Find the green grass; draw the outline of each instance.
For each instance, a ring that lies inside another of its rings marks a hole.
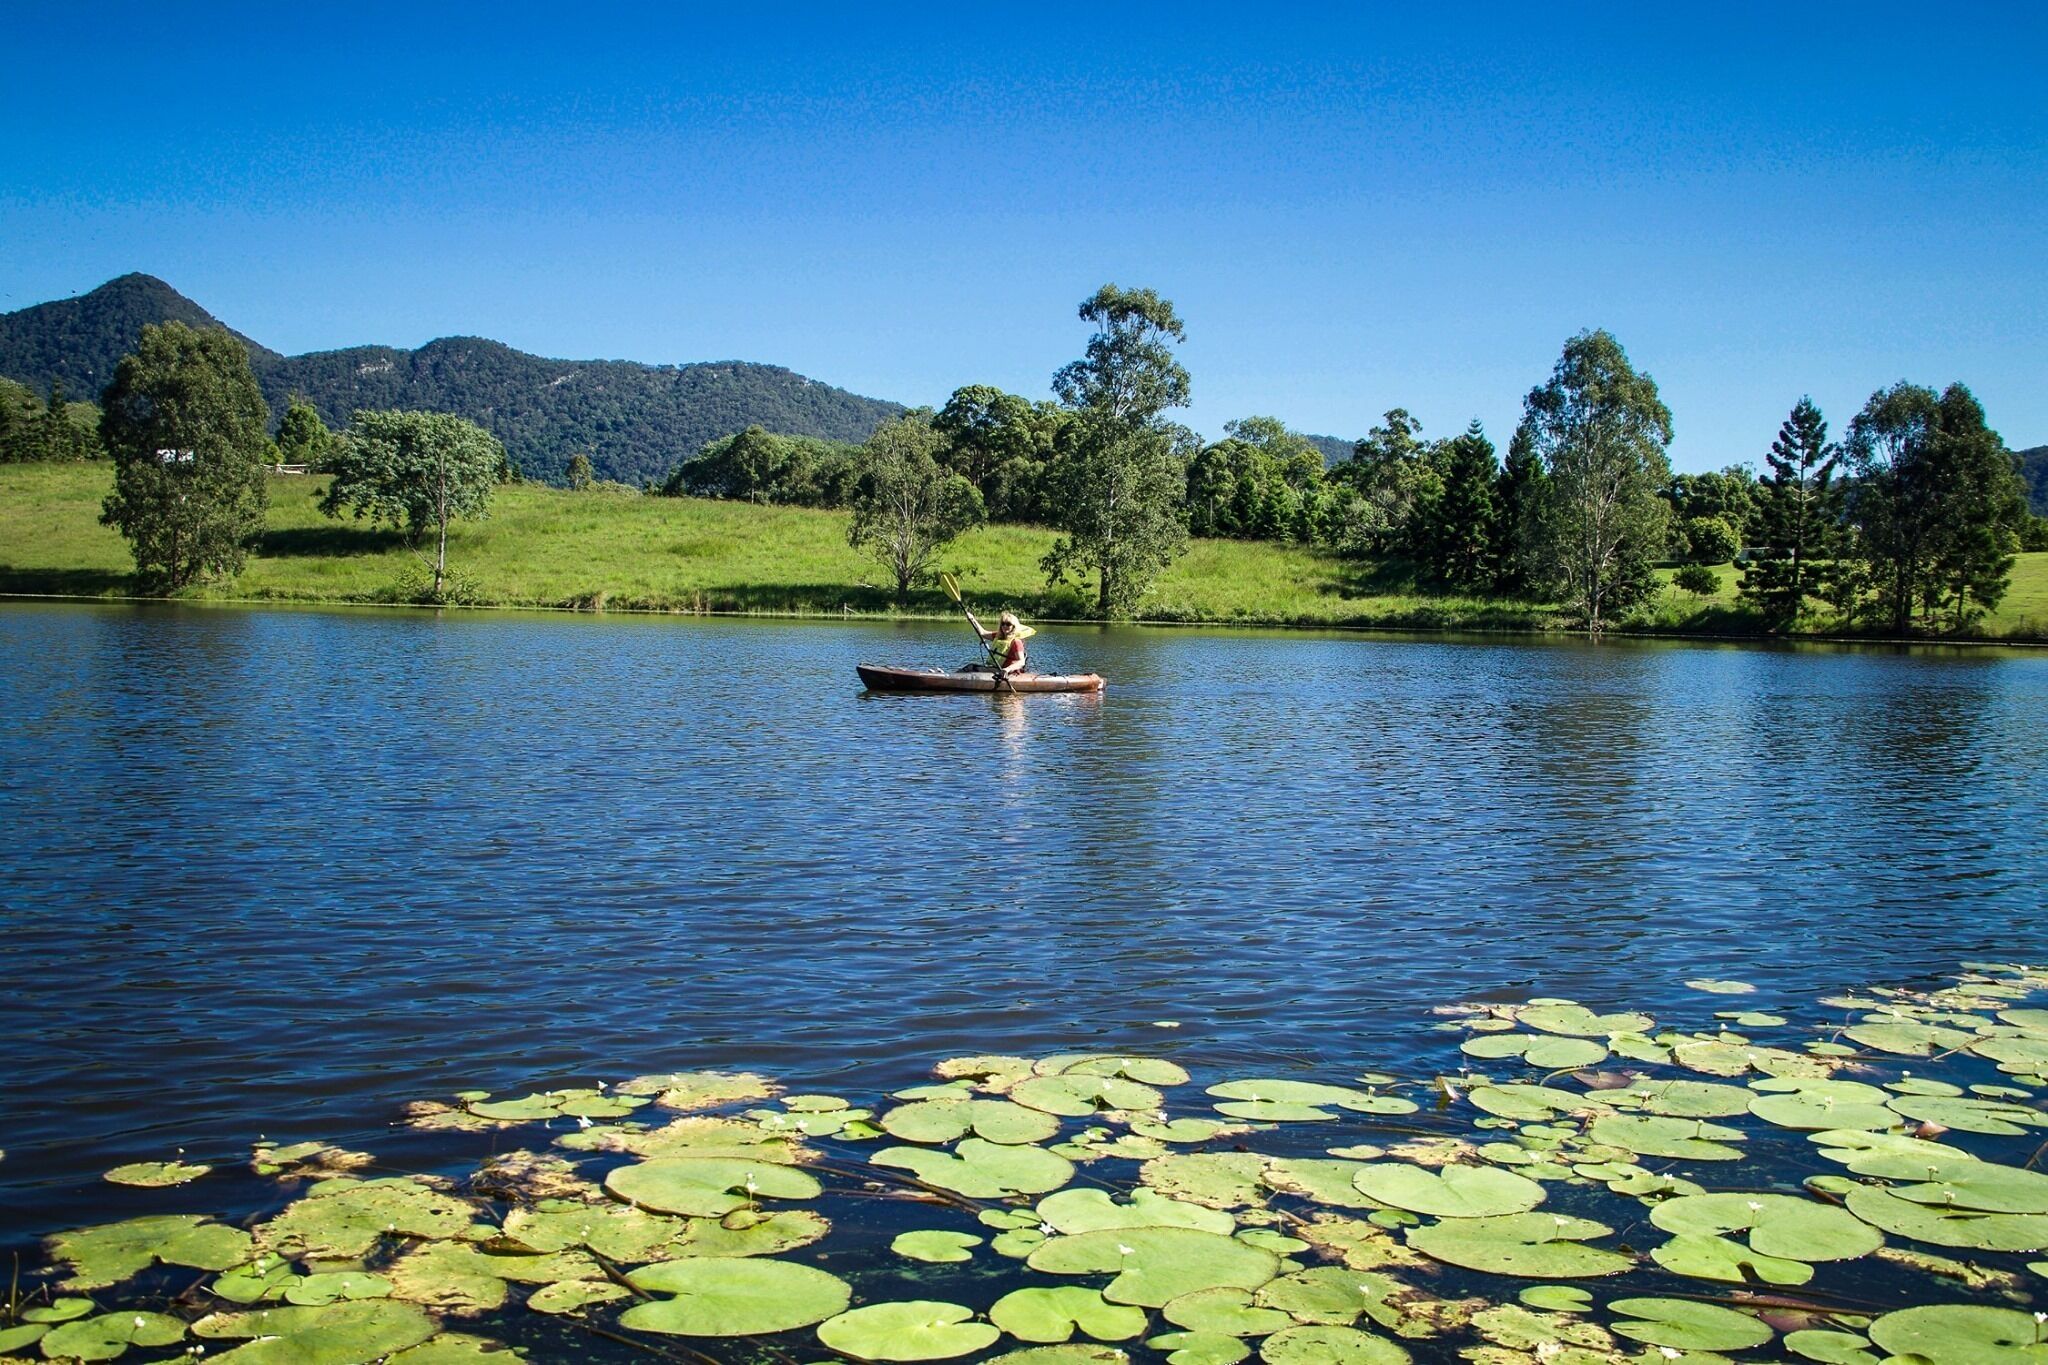
[[[845,513],[563,490],[525,484],[497,490],[488,519],[451,528],[450,563],[475,585],[479,603],[504,606],[818,614],[949,613],[953,608],[935,588],[896,605],[879,566],[845,545]],[[1144,606],[1145,619],[1190,623],[1523,630],[1560,628],[1563,619],[1544,604],[1420,593],[1397,572],[1298,547],[1231,541],[1196,541],[1162,578]],[[418,561],[397,536],[356,522],[328,520],[316,510],[324,479],[273,475],[267,529],[240,575],[181,593],[192,599],[351,602],[396,601]],[[0,465],[0,593],[122,597],[135,593],[125,542],[97,522],[111,467],[94,464]],[[1093,599],[1077,586],[1048,589],[1037,564],[1054,537],[1042,528],[994,525],[961,538],[943,558],[981,604],[1047,618],[1086,616]],[[1754,634],[1754,621],[1735,604],[1733,569],[1722,568],[1723,592],[1705,600],[1668,588],[1641,624],[1656,630]],[[2022,555],[2007,602],[1979,631],[1981,638],[2048,638],[2048,554]]]

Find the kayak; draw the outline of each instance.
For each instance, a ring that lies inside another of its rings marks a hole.
[[[1104,680],[1097,674],[1068,675],[1025,673],[1014,675],[999,685],[991,672],[948,672],[932,669],[908,669],[862,664],[856,667],[861,679],[869,690],[896,692],[988,692],[1047,693],[1096,692],[1103,688]]]

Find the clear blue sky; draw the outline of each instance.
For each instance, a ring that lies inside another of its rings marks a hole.
[[[2048,442],[2048,5],[1355,6],[977,7],[491,5],[466,18],[380,5],[70,6],[44,2],[10,11],[8,79],[0,83],[0,311],[80,292],[129,269],[156,273],[242,331],[286,352],[477,333],[551,356],[768,360],[864,393],[935,404],[961,383],[990,382],[1038,397],[1086,339],[1074,306],[1104,280],[1159,288],[1186,318],[1198,430],[1258,412],[1310,431],[1355,437],[1396,404],[1445,435],[1477,415],[1501,445],[1568,335],[1590,325],[1613,330],[1674,408],[1680,469],[1758,459],[1791,403],[1811,392],[1838,431],[1872,390],[1897,379],[1970,383],[2014,447]]]

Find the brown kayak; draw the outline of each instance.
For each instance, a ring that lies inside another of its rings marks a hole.
[[[869,690],[899,692],[990,692],[999,691],[1023,693],[1096,692],[1104,687],[1103,678],[1094,674],[1066,675],[1026,673],[1015,674],[999,685],[992,673],[905,669],[862,664],[856,667],[860,677]]]

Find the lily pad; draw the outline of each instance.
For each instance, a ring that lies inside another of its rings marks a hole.
[[[1303,1111],[1297,1117],[1329,1117],[1326,1111],[1308,1115],[1307,1110],[1325,1111],[1335,1109],[1361,1113],[1389,1115],[1417,1112],[1417,1105],[1404,1098],[1327,1084],[1277,1079],[1257,1079],[1227,1082],[1209,1087],[1206,1093],[1226,1102],[1215,1107],[1232,1116],[1259,1119],[1291,1110]]]
[[[1683,1350],[1723,1351],[1749,1349],[1770,1341],[1774,1334],[1770,1327],[1754,1317],[1712,1304],[1669,1298],[1628,1298],[1609,1303],[1609,1309],[1621,1317],[1611,1325],[1614,1333],[1653,1345]]]
[[[1609,1056],[1609,1050],[1603,1043],[1584,1038],[1513,1032],[1478,1036],[1461,1044],[1461,1051],[1470,1056],[1483,1059],[1521,1058],[1530,1066],[1546,1070],[1565,1070],[1598,1065]]]
[[[908,1141],[939,1144],[949,1143],[969,1134],[1000,1144],[1024,1144],[1042,1142],[1059,1132],[1059,1120],[1054,1114],[1002,1099],[927,1100],[897,1107],[882,1115],[880,1127],[894,1137]]]
[[[1218,1233],[1186,1228],[1131,1228],[1052,1238],[1033,1251],[1027,1261],[1032,1269],[1051,1274],[1115,1274],[1104,1293],[1110,1301],[1158,1308],[1185,1294],[1219,1286],[1255,1290],[1276,1276],[1280,1262],[1274,1254]]]
[[[1757,988],[1752,984],[1738,980],[1707,978],[1700,978],[1684,981],[1685,986],[1696,991],[1715,994],[1742,994],[1753,993]]]
[[[1912,1183],[1893,1185],[1891,1194],[1920,1204],[2013,1214],[2048,1214],[2048,1176],[2036,1171],[1968,1158],[1925,1159],[1914,1156],[1871,1153],[1851,1161],[1848,1168],[1856,1174]]]
[[[1578,1037],[1611,1037],[1622,1034],[1640,1034],[1652,1027],[1654,1021],[1646,1015],[1632,1013],[1596,1014],[1581,1005],[1566,1003],[1528,1005],[1515,1012],[1517,1021],[1529,1028],[1546,1032]]]
[[[958,1231],[938,1230],[921,1230],[899,1234],[891,1243],[891,1250],[897,1255],[913,1260],[931,1263],[957,1263],[971,1260],[974,1247],[982,1245],[985,1239],[978,1235]]]
[[[1539,1184],[1515,1173],[1490,1166],[1447,1166],[1438,1172],[1396,1163],[1375,1163],[1362,1166],[1352,1178],[1357,1189],[1378,1203],[1427,1215],[1452,1218],[1478,1218],[1525,1212],[1543,1201],[1545,1193]]]
[[[1736,1160],[1743,1154],[1739,1148],[1729,1144],[1747,1139],[1741,1130],[1697,1120],[1658,1116],[1612,1115],[1596,1119],[1588,1128],[1589,1139],[1642,1155],[1695,1160]]]
[[[1657,1080],[1638,1078],[1625,1087],[1603,1092],[1602,1098],[1615,1106],[1637,1112],[1674,1117],[1709,1118],[1735,1117],[1748,1113],[1754,1095],[1746,1087],[1685,1079]]]
[[[1864,1337],[1853,1333],[1824,1329],[1803,1329],[1786,1334],[1782,1341],[1784,1347],[1801,1358],[1818,1362],[1822,1365],[1879,1365],[1879,1358],[1866,1349],[1871,1343]]]
[[[1139,1176],[1143,1184],[1172,1197],[1216,1209],[1230,1209],[1260,1203],[1266,1159],[1254,1153],[1223,1152],[1219,1153],[1176,1153],[1143,1163]]]
[[[1268,1188],[1332,1206],[1367,1210],[1381,1208],[1383,1204],[1362,1192],[1353,1182],[1355,1175],[1365,1168],[1361,1163],[1349,1160],[1314,1158],[1282,1158],[1269,1161],[1262,1177]]]
[[[1988,1135],[2019,1136],[2031,1128],[2048,1128],[2048,1114],[2022,1105],[1985,1099],[1911,1096],[1896,1096],[1889,1101],[1890,1107],[1908,1118],[1939,1124],[1946,1128]]]
[[[1038,1066],[1042,1074],[1072,1074],[1119,1077],[1151,1086],[1173,1086],[1189,1083],[1189,1073],[1176,1063],[1160,1058],[1118,1054],[1085,1054],[1044,1059]]]
[[[1182,1296],[1166,1304],[1161,1313],[1170,1322],[1194,1332],[1239,1337],[1263,1336],[1297,1324],[1286,1311],[1255,1303],[1251,1291],[1232,1288],[1212,1288]]]
[[[1283,1311],[1302,1324],[1351,1326],[1363,1314],[1402,1290],[1403,1286],[1388,1276],[1333,1266],[1318,1266],[1277,1278],[1255,1292],[1257,1304]]]
[[[1751,1102],[1750,1112],[1778,1126],[1803,1131],[1848,1129],[1881,1130],[1897,1126],[1899,1116],[1885,1105],[1893,1097],[1878,1088],[1847,1081],[1793,1077],[1758,1080],[1752,1087],[1761,1093]]]
[[[1710,1235],[1746,1232],[1750,1246],[1764,1256],[1809,1262],[1854,1259],[1875,1251],[1883,1241],[1868,1224],[1840,1208],[1808,1199],[1776,1194],[1721,1193],[1685,1196],[1662,1202],[1651,1209],[1651,1223],[1672,1233]]]
[[[574,1280],[557,1282],[545,1285],[528,1297],[527,1306],[531,1310],[552,1315],[574,1314],[589,1306],[631,1297],[631,1291],[620,1285],[607,1281]]]
[[[248,1340],[214,1359],[240,1365],[363,1365],[428,1340],[437,1331],[435,1321],[417,1305],[387,1299],[346,1302],[320,1307],[291,1307],[211,1315],[194,1324],[192,1331],[201,1337]]]
[[[143,1162],[126,1164],[107,1171],[103,1178],[112,1183],[145,1188],[157,1188],[181,1185],[193,1181],[214,1169],[206,1164],[189,1164],[179,1159],[168,1162]]]
[[[1069,1341],[1077,1331],[1097,1341],[1120,1341],[1138,1337],[1145,1329],[1147,1318],[1143,1309],[1108,1302],[1099,1290],[1070,1286],[1051,1288],[1025,1288],[1007,1294],[990,1308],[988,1316],[995,1325],[1019,1340],[1042,1343],[1057,1343]]]
[[[185,1337],[186,1325],[177,1318],[154,1312],[119,1311],[66,1322],[51,1329],[39,1339],[41,1352],[50,1359],[71,1359],[96,1362],[118,1359],[131,1346],[150,1348],[172,1345]]]
[[[2048,1346],[2043,1345],[2042,1325],[2029,1313],[1989,1306],[1946,1304],[1920,1306],[1889,1313],[1875,1320],[1867,1330],[1872,1341],[1894,1355],[1921,1358],[1939,1365],[2035,1365],[2048,1360]]]
[[[305,1306],[315,1306],[343,1301],[386,1298],[392,1295],[392,1283],[382,1276],[358,1271],[338,1271],[311,1274],[292,1281],[285,1289],[284,1298],[289,1303]]]
[[[1229,1235],[1235,1228],[1235,1219],[1227,1212],[1168,1197],[1144,1186],[1133,1191],[1128,1202],[1116,1202],[1106,1190],[1090,1187],[1058,1191],[1040,1201],[1036,1208],[1039,1219],[1059,1233],[1070,1235],[1106,1230],[1145,1227],[1186,1227]]]
[[[1590,1108],[1605,1108],[1599,1103],[1579,1094],[1554,1087],[1528,1084],[1507,1083],[1490,1085],[1476,1085],[1466,1094],[1471,1103],[1489,1114],[1522,1121],[1540,1121]]]
[[[963,1140],[951,1154],[924,1148],[887,1148],[871,1157],[872,1164],[908,1169],[927,1183],[971,1198],[992,1198],[1048,1193],[1070,1182],[1075,1168],[1066,1158],[1036,1147],[993,1144],[977,1137]]]
[[[1532,1308],[1557,1313],[1584,1313],[1590,1311],[1594,1302],[1590,1293],[1575,1286],[1544,1284],[1537,1284],[1521,1290],[1517,1297],[1521,1303]]]
[[[832,1349],[865,1361],[922,1361],[957,1357],[985,1349],[1002,1336],[996,1326],[974,1320],[974,1311],[961,1305],[932,1301],[903,1301],[871,1305],[845,1312],[819,1325],[819,1338]]]
[[[663,1108],[688,1112],[771,1098],[780,1087],[754,1073],[724,1073],[707,1071],[654,1075],[637,1077],[616,1087],[616,1093],[628,1096],[650,1096]]]
[[[842,1279],[814,1267],[769,1259],[693,1259],[642,1267],[628,1274],[629,1282],[643,1291],[672,1296],[637,1305],[620,1316],[621,1325],[635,1330],[694,1337],[720,1337],[771,1334],[819,1323],[846,1310],[852,1289]]]
[[[616,1168],[605,1177],[605,1187],[615,1196],[641,1208],[663,1213],[718,1217],[752,1205],[761,1198],[808,1199],[820,1194],[819,1182],[802,1170],[773,1163],[754,1164],[726,1158],[668,1157]]]
[[[1064,1073],[1059,1075],[1037,1076],[1018,1082],[1007,1092],[1009,1099],[1020,1105],[1054,1115],[1070,1117],[1087,1117],[1106,1110],[1129,1110],[1150,1113],[1164,1108],[1164,1097],[1154,1088],[1117,1077]]]
[[[1861,1185],[1847,1193],[1846,1204],[1852,1214],[1889,1234],[1938,1245],[1997,1251],[2032,1251],[2048,1246],[2048,1216],[1982,1212],[1958,1208],[1929,1206],[1905,1199],[1884,1188]]]
[[[1300,1326],[1279,1332],[1265,1339],[1260,1351],[1260,1359],[1268,1365],[1401,1365],[1413,1359],[1406,1350],[1391,1340],[1349,1327],[1333,1326]]]
[[[1612,1232],[1607,1226],[1587,1219],[1531,1212],[1494,1217],[1454,1219],[1410,1229],[1406,1234],[1407,1244],[1437,1260],[1474,1270],[1530,1278],[1564,1279],[1591,1278],[1620,1273],[1635,1264],[1628,1256],[1584,1243]]]
[[[459,1235],[471,1225],[475,1211],[465,1202],[412,1178],[391,1178],[361,1181],[343,1178],[315,1185],[307,1196],[290,1205],[261,1229],[264,1247],[293,1254],[342,1258],[364,1257],[383,1237],[445,1238]]]
[[[58,1234],[48,1241],[51,1258],[68,1263],[74,1272],[61,1284],[66,1289],[89,1289],[112,1285],[133,1276],[156,1262],[214,1271],[225,1270],[249,1260],[252,1247],[250,1236],[241,1230],[188,1215],[166,1215],[141,1218]]]
[[[1803,1261],[1767,1256],[1724,1236],[1682,1234],[1650,1250],[1653,1260],[1674,1274],[1738,1284],[1754,1281],[1774,1285],[1800,1285],[1812,1279],[1813,1268]]]

